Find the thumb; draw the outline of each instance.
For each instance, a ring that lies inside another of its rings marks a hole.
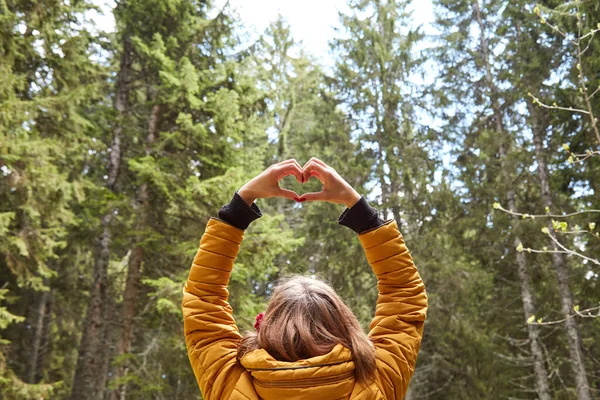
[[[299,195],[293,191],[285,189],[279,188],[278,188],[275,194],[276,197],[279,197],[286,198],[298,201],[299,197]]]
[[[324,191],[320,191],[322,192],[316,192],[306,193],[301,196],[300,197],[300,202],[307,201],[326,201],[328,200],[326,195]]]

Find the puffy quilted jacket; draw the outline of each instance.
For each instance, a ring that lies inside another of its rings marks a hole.
[[[365,251],[367,259],[378,279],[379,296],[369,335],[375,346],[377,370],[375,381],[367,386],[356,383],[350,350],[338,344],[329,354],[295,362],[277,361],[262,349],[249,352],[238,362],[236,358],[238,343],[242,337],[236,326],[229,303],[227,287],[233,265],[243,238],[243,231],[216,219],[211,219],[202,238],[184,289],[183,301],[184,329],[190,361],[204,399],[280,400],[305,399],[401,399],[405,396],[415,365],[421,341],[427,306],[427,299],[424,286],[395,222],[391,222],[358,236]]]

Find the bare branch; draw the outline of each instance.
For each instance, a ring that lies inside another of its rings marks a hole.
[[[579,40],[581,40],[585,39],[589,36],[591,36],[593,37],[589,40],[591,41],[596,33],[600,32],[600,28],[599,28],[591,31],[579,38]]]
[[[555,214],[535,214],[521,213],[506,209],[502,207],[500,203],[494,203],[494,209],[502,211],[511,215],[520,216],[524,218],[533,218],[531,219],[540,218],[566,218],[578,215],[590,213],[600,213],[600,210],[595,210],[595,209],[576,212],[561,215]]]
[[[571,231],[563,231],[558,233],[567,234],[578,234],[578,235],[586,233],[599,240],[600,240],[600,234],[592,232],[593,231],[587,230],[575,230]]]
[[[536,321],[534,320],[530,322],[528,321],[529,324],[534,325],[543,326],[560,324],[570,319],[575,317],[590,318],[596,318],[600,317],[600,306],[597,306],[580,311],[576,308],[574,308],[575,314],[571,314],[562,319],[558,320],[550,321],[545,322],[540,320]],[[593,312],[597,312],[596,314],[592,314]]]
[[[600,261],[586,256],[573,250],[571,250],[566,247],[559,242],[553,235],[548,232],[547,234],[556,245],[563,250],[563,252],[570,255],[574,255],[589,261],[595,264],[600,265]]]
[[[527,94],[534,100],[534,103],[544,108],[555,110],[561,110],[580,113],[587,115],[591,114],[587,111],[582,109],[576,109],[572,107],[564,107],[556,105],[548,105],[544,103],[543,103],[536,97],[530,93]]]

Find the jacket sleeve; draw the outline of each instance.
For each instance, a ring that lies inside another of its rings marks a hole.
[[[414,371],[422,337],[427,308],[427,298],[424,285],[395,221],[390,221],[384,225],[359,235],[359,239],[365,251],[367,259],[377,277],[379,292],[374,319],[371,323],[369,336],[375,345],[378,384],[387,399],[403,399],[408,389],[408,385]]]
[[[228,298],[229,293],[227,287],[233,265],[243,238],[243,231],[217,219],[211,219],[200,242],[200,247],[194,258],[188,278],[184,287],[182,304],[184,321],[184,332],[190,361],[204,399],[228,399],[244,369],[236,360],[237,346],[241,337],[234,320]]]

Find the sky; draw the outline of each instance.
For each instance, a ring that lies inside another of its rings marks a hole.
[[[346,4],[348,0],[303,0],[299,1],[281,0],[229,0],[229,4],[238,14],[251,36],[256,37],[266,29],[271,21],[275,21],[280,13],[290,25],[293,36],[296,41],[301,41],[305,50],[313,55],[324,65],[329,66],[333,65],[333,59],[329,54],[328,42],[336,36],[335,27],[339,27],[339,11],[346,13],[350,10]],[[422,25],[428,30],[427,25],[433,21],[433,11],[431,0],[415,0],[412,7],[415,26]],[[228,0],[217,0],[214,5],[220,9]]]
[[[258,37],[280,13],[290,25],[294,39],[302,43],[305,50],[314,56],[325,66],[333,66],[333,59],[329,53],[328,43],[336,36],[335,27],[339,27],[338,15],[340,11],[345,13],[350,12],[345,0],[229,0],[229,6],[233,8],[239,17],[240,21],[252,40]],[[85,17],[101,30],[114,31],[114,21],[111,11],[115,4],[113,0],[95,0],[104,13],[91,12]],[[431,0],[414,0],[412,6],[414,26],[422,25],[426,33],[432,31],[428,25],[433,21],[433,9]],[[215,14],[226,4],[228,0],[214,0]]]

